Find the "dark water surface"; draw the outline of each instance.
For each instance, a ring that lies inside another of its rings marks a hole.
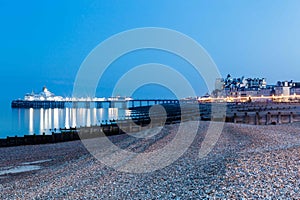
[[[57,109],[59,108],[51,109],[32,109],[34,108],[26,109],[21,109],[11,108],[10,103],[0,104],[0,138],[4,138],[8,136],[21,136],[29,134],[43,134],[43,132],[49,134],[56,129],[67,127],[66,128],[72,127],[87,126],[99,124],[104,120],[117,119],[124,118],[125,116],[130,114],[130,111],[118,108],[71,108]]]

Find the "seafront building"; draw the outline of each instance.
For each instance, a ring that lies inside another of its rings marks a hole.
[[[239,78],[233,78],[229,73],[226,78],[221,78],[216,80],[215,90],[212,95],[214,97],[239,97],[260,96],[262,95],[267,96],[271,96],[274,91],[274,88],[267,85],[266,80],[265,78],[247,78],[243,77]]]
[[[285,101],[299,101],[300,97],[297,95],[300,95],[300,82],[288,81],[278,81],[276,84],[272,85],[267,84],[266,78],[245,78],[244,76],[239,78],[235,78],[228,74],[226,78],[220,78],[216,79],[215,85],[215,89],[209,97],[200,98],[201,101],[230,101],[228,102],[237,101],[245,102],[248,101],[278,101],[282,102]]]
[[[290,92],[293,96],[293,94],[296,95],[300,95],[300,84],[298,81],[297,83],[293,83],[290,89]]]

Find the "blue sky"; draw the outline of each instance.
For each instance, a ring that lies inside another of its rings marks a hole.
[[[26,1],[0,0],[0,23],[1,27],[0,36],[0,90],[6,94],[1,100],[9,100],[23,96],[25,92],[38,91],[44,84],[56,93],[63,96],[71,94],[74,80],[78,69],[88,53],[101,42],[114,34],[130,29],[142,27],[162,27],[177,30],[193,38],[203,46],[214,60],[223,76],[230,72],[233,76],[266,77],[269,83],[274,83],[278,80],[291,80],[300,81],[300,1],[292,1],[268,0],[260,1],[254,0],[190,1],[126,1],[97,1],[93,0],[79,1]],[[119,59],[106,74],[106,78],[100,83],[98,92],[99,96],[108,96],[113,85],[121,75],[135,65],[150,62],[164,63],[181,69],[199,90],[197,90],[198,95],[202,95],[207,91],[201,77],[194,76],[188,65],[174,56],[155,51],[144,51]],[[147,97],[156,94],[158,87],[147,87],[138,91],[138,95]],[[162,90],[158,94],[166,97],[170,94]]]

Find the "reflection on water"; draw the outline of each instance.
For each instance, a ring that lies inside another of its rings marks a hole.
[[[33,108],[30,108],[29,111],[29,133],[32,134],[34,133],[33,123],[34,119],[33,114]]]
[[[70,127],[69,122],[69,108],[66,108],[65,111],[65,127]]]
[[[85,126],[98,125],[103,121],[108,120],[124,118],[124,116],[129,115],[131,111],[118,108],[73,108],[57,109],[59,108],[51,109],[35,109],[32,108],[28,109],[12,109],[13,129],[14,135],[34,134],[40,134],[44,133],[49,134],[55,130],[55,129]]]

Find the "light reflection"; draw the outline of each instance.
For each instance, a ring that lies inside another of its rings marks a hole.
[[[59,128],[59,112],[58,108],[54,108],[56,109],[53,109],[53,122],[54,120],[53,128]]]
[[[69,119],[70,120],[69,118],[70,112],[69,113],[69,108],[66,108],[65,111],[65,127],[68,128],[70,127]]]
[[[102,108],[100,109],[99,110],[99,117],[100,115],[99,119],[100,123],[103,119],[104,111],[103,110],[105,109]]]
[[[118,108],[109,108],[108,111],[109,112],[108,115],[109,113],[108,118],[111,119],[117,119],[118,117]]]
[[[21,127],[21,109],[18,109],[18,131]]]
[[[125,110],[125,116],[130,116],[131,114],[131,110]]]
[[[90,126],[91,124],[91,114],[90,109],[87,109],[86,116],[87,114],[86,119],[86,126]],[[84,125],[84,124],[83,123],[83,125]]]
[[[48,115],[48,129],[52,129],[52,109],[48,109],[49,112],[48,113],[49,117]]]
[[[48,109],[45,109],[44,116],[44,129],[43,130],[44,132],[46,128],[46,130],[49,129],[49,122],[48,117],[49,117],[48,113]]]
[[[33,108],[30,108],[29,111],[29,134],[33,134],[34,132],[33,123],[34,123]]]
[[[95,108],[93,108],[93,125],[96,125],[97,123],[97,109]]]
[[[74,108],[70,111],[72,111],[72,120],[71,118],[72,122],[72,127],[76,127],[76,120],[77,122],[76,115],[76,108]]]
[[[78,123],[79,126],[85,123],[86,121],[86,113],[85,113],[83,108],[80,108],[79,111],[78,116],[79,114],[78,118],[80,119]]]
[[[40,132],[41,134],[44,130],[44,110],[42,107],[40,110]]]
[[[20,131],[25,134],[32,134],[37,133],[41,134],[44,132],[47,134],[51,134],[53,128],[57,129],[66,127],[66,128],[83,126],[87,126],[101,124],[103,120],[108,120],[117,119],[121,116],[130,114],[130,111],[126,110],[120,110],[117,108],[72,108],[58,109],[60,108],[52,109],[36,109],[30,108],[27,112],[21,109],[16,113],[15,118],[20,124],[19,132]]]

